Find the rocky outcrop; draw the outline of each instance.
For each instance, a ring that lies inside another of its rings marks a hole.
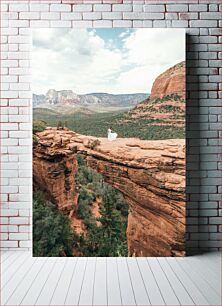
[[[150,99],[162,98],[165,96],[173,94],[177,94],[183,99],[185,99],[185,79],[186,75],[185,68],[185,62],[181,62],[167,70],[163,73],[157,77],[153,84],[151,92]]]
[[[50,140],[50,136],[54,137],[55,143],[61,137],[58,135],[49,134],[44,136],[44,142],[37,146],[34,146],[33,153],[33,182],[34,190],[41,190],[44,194],[46,199],[57,205],[60,210],[71,212],[70,211],[73,207],[77,205],[77,196],[75,182],[75,175],[77,171],[77,161],[74,155],[68,154],[61,144],[60,150],[57,143],[56,149],[55,147],[49,147],[51,143]]]
[[[122,192],[129,205],[129,212],[127,234],[129,256],[184,256],[185,214],[185,141],[180,139],[167,140],[147,141],[131,138],[124,138],[111,142],[104,138],[99,138],[97,142],[95,137],[80,135],[68,130],[57,130],[53,127],[46,130],[37,134],[38,143],[33,150],[33,165],[34,187],[43,189],[47,197],[61,209],[72,211],[77,202],[75,191],[74,176],[77,170],[77,166],[75,156],[77,152],[84,154],[88,165],[103,175],[104,179],[111,185]]]
[[[136,107],[131,110],[127,113],[125,117],[125,121],[145,120],[150,119],[151,122],[150,125],[161,126],[159,125],[178,127],[184,127],[185,123],[185,62],[182,62],[169,69],[156,78],[153,84],[151,94],[149,98],[136,105]]]

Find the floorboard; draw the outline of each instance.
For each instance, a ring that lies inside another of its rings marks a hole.
[[[70,285],[76,266],[77,262],[77,258],[67,258],[67,261],[62,274],[57,284],[56,290],[55,290],[51,300],[50,305],[64,305]]]
[[[165,274],[163,273],[159,263],[157,259],[155,258],[147,258],[148,264],[149,264],[153,274],[159,286],[161,292],[166,304],[173,305],[178,305],[180,304],[175,292],[174,288],[172,286],[169,282]]]
[[[101,258],[97,258],[96,262],[95,273],[94,285],[93,300],[93,305],[107,305],[107,279],[106,262],[106,258],[102,257],[103,258],[99,257]]]
[[[188,274],[184,272],[184,271],[180,266],[176,260],[176,258],[167,258],[167,260],[169,263],[174,272],[178,275],[179,275],[181,281],[185,287],[187,291],[196,305],[210,305],[206,298],[203,295],[198,288],[197,285]]]
[[[127,258],[127,263],[130,277],[132,285],[134,292],[135,298],[137,305],[150,305],[150,302],[146,288],[144,284],[144,282],[137,264],[136,258]]]
[[[107,297],[108,305],[122,305],[120,289],[120,285],[119,280],[117,266],[117,259],[112,257],[111,258],[107,258]]]
[[[135,295],[134,292],[131,281],[127,264],[126,259],[127,258],[118,258],[117,261],[118,274],[120,286],[120,290],[121,294],[122,305],[136,305]]]
[[[93,296],[94,288],[95,274],[96,258],[88,258],[86,267],[85,274],[83,280],[82,285],[79,302],[79,305],[93,305]]]
[[[186,263],[187,262],[183,260],[183,261],[176,258],[176,260],[185,273],[191,277],[193,282],[195,282],[196,285],[199,290],[209,303],[213,305],[216,301],[216,305],[219,305],[220,303],[220,298],[219,294],[217,294],[216,290],[211,287],[202,277],[201,274],[196,272],[195,269]]]
[[[77,262],[74,270],[73,273],[70,284],[68,289],[67,294],[64,305],[78,305],[79,301],[80,294],[81,290],[87,262],[87,258],[77,258]]]
[[[2,252],[1,263],[2,272],[1,279],[1,298],[0,305],[52,305],[56,306],[69,305],[89,305],[107,305],[111,306],[118,305],[214,305],[221,305],[221,277],[220,272],[221,262],[220,253],[213,253],[196,256],[180,258],[86,258],[82,257],[78,258],[34,258],[27,252]]]
[[[142,276],[149,298],[151,305],[165,305],[165,302],[163,298],[162,294],[151,270],[146,259],[147,258],[137,258],[137,261],[138,267]]]

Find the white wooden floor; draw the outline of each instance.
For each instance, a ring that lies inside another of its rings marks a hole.
[[[221,296],[220,253],[210,253],[193,257],[179,258],[34,258],[28,253],[18,252],[1,252],[1,300],[0,305],[119,305],[221,305]]]

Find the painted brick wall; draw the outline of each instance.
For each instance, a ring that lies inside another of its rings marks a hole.
[[[187,34],[187,193],[187,248],[190,254],[198,251],[217,250],[221,247],[221,212],[220,208],[221,188],[220,153],[219,140],[221,101],[222,96],[221,79],[222,70],[221,65],[222,54],[221,49],[221,5],[219,0],[177,0],[156,0],[152,1],[148,0],[48,0],[39,1],[32,0],[28,1],[1,1],[1,173],[1,248],[10,249],[28,249],[31,245],[31,126],[30,55],[31,29],[41,27],[153,27],[186,28]]]

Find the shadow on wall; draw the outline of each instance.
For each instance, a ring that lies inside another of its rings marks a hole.
[[[201,198],[200,187],[200,128],[199,105],[199,76],[197,72],[198,66],[198,60],[196,57],[198,53],[196,49],[197,44],[194,42],[194,38],[190,35],[186,35],[186,107],[186,166],[186,185],[187,195],[186,218],[186,253],[188,256],[200,253],[198,236],[199,230],[199,207]]]

